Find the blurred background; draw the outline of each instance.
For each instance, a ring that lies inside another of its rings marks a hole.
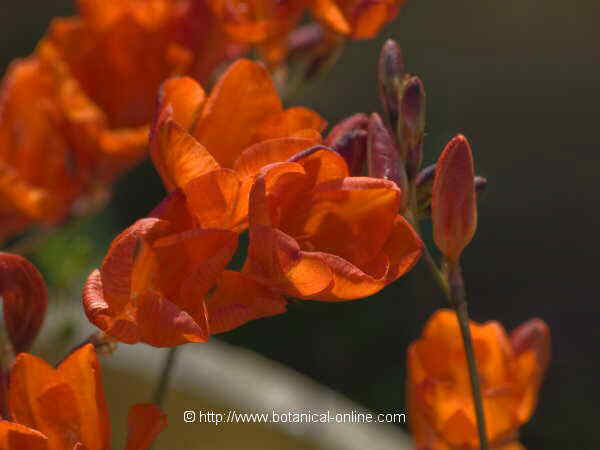
[[[599,449],[600,351],[597,235],[600,224],[600,191],[597,187],[600,153],[597,121],[600,113],[600,3],[596,0],[554,0],[456,1],[409,0],[394,23],[385,28],[377,40],[350,44],[327,78],[294,102],[316,109],[333,124],[351,113],[380,111],[375,84],[375,70],[380,46],[386,37],[395,37],[403,47],[407,69],[423,78],[428,96],[428,133],[425,144],[426,162],[433,162],[449,138],[460,132],[470,138],[475,154],[477,171],[489,180],[475,239],[464,254],[464,269],[473,320],[499,320],[509,329],[536,315],[549,323],[553,338],[553,357],[534,418],[522,430],[522,441],[528,449]],[[343,304],[291,303],[288,314],[251,323],[220,338],[224,341],[256,352],[288,366],[375,411],[403,411],[406,346],[419,335],[426,318],[445,301],[422,265],[373,298]],[[43,244],[31,257],[46,275],[56,302],[79,301],[78,293],[85,273],[100,260],[113,236],[152,209],[165,193],[151,164],[144,163],[118,182],[113,201],[104,212],[72,224]],[[2,1],[0,8],[0,73],[15,58],[29,54],[53,16],[73,14],[71,0],[21,0],[17,2]],[[125,404],[149,399],[153,373],[142,372],[138,380],[109,367],[105,380],[110,405],[119,419],[114,421],[116,435],[123,428]],[[207,437],[181,448],[314,448],[293,438],[238,429],[239,438],[206,429]],[[174,433],[199,432],[181,427],[181,404],[189,393],[176,392],[168,401]],[[62,328],[50,337],[57,342],[68,342],[75,333],[74,326]],[[165,444],[157,448],[175,448]]]

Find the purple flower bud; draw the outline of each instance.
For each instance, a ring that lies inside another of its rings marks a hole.
[[[402,93],[399,122],[398,123],[398,135],[401,147],[401,154],[406,154],[406,169],[410,180],[415,177],[422,163],[423,141],[425,127],[426,99],[425,91],[421,81],[418,77],[414,76],[406,80]]]
[[[332,128],[325,140],[325,145],[332,147],[339,138],[351,131],[355,129],[359,129],[367,131],[369,124],[369,118],[366,114],[358,113],[344,119]]]
[[[380,99],[383,106],[388,124],[393,131],[397,126],[399,115],[399,103],[405,69],[401,49],[397,43],[392,39],[388,39],[383,46],[380,55],[378,69],[378,87]]]
[[[402,196],[400,212],[404,211],[406,207],[408,198],[408,182],[403,162],[401,159],[394,141],[388,129],[383,123],[381,117],[374,112],[371,116],[368,131],[367,158],[368,176],[387,179],[395,182],[402,192]]]
[[[367,150],[367,131],[357,128],[356,128],[349,131],[345,134],[336,139],[331,148],[340,154],[345,160],[348,166],[350,175],[353,176],[361,176],[363,173],[364,166]]]

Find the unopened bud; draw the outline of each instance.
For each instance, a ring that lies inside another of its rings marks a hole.
[[[402,89],[403,79],[405,71],[401,48],[394,40],[388,39],[384,44],[380,54],[378,68],[378,88],[381,102],[383,106],[390,129],[394,130],[397,126],[399,115],[399,109],[400,93]]]
[[[357,113],[341,121],[333,128],[325,139],[325,144],[343,156],[348,165],[351,176],[358,176],[362,175],[366,156],[367,140],[367,131],[369,123],[369,117],[365,114]]]
[[[406,209],[408,198],[408,182],[403,162],[400,157],[393,139],[388,129],[383,123],[381,117],[374,112],[371,116],[368,130],[367,159],[368,175],[371,177],[387,179],[395,182],[402,192],[402,197],[400,211],[401,213]]]
[[[369,124],[369,118],[366,114],[358,113],[344,119],[332,128],[324,142],[326,146],[332,147],[338,139],[352,131],[358,129],[367,131]]]
[[[422,163],[423,145],[426,117],[426,97],[424,87],[421,81],[416,75],[406,80],[404,86],[401,96],[400,113],[398,124],[398,135],[401,148],[401,153],[405,154],[406,168],[409,179],[413,179],[416,175]]]
[[[48,298],[46,285],[39,271],[26,259],[18,255],[7,253],[0,253],[0,294],[2,298],[5,327],[15,354],[29,350],[41,327],[45,316]]]
[[[360,129],[353,129],[339,138],[332,144],[331,148],[340,154],[345,160],[348,166],[349,172],[351,176],[359,176],[363,174],[364,165],[367,151],[367,131]]]
[[[431,216],[431,199],[436,165],[432,164],[422,169],[418,174],[415,180],[417,203],[417,219],[422,220]],[[487,186],[487,179],[480,176],[475,176],[474,180],[477,199],[479,201]]]
[[[453,265],[457,264],[463,249],[469,244],[473,237],[477,226],[477,209],[475,189],[473,155],[467,139],[463,135],[458,135],[449,142],[440,156],[436,165],[436,172],[432,190],[431,213],[434,241],[447,260]]]

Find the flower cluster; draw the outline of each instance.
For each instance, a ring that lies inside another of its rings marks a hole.
[[[115,177],[144,157],[156,90],[170,76],[186,74],[203,83],[208,82],[217,67],[247,52],[249,43],[260,43],[267,61],[280,64],[290,48],[314,60],[319,58],[331,39],[307,29],[290,36],[304,9],[310,6],[317,17],[337,32],[358,37],[370,37],[395,14],[399,1],[381,0],[374,2],[323,1],[309,4],[298,0],[275,2],[192,0],[77,0],[79,16],[55,19],[31,56],[12,63],[0,88],[0,237],[16,233],[33,223],[55,223],[70,214],[88,211],[107,197],[108,186]]]
[[[426,94],[421,79],[406,72],[399,46],[391,40],[384,45],[379,62],[378,89],[384,114],[353,114],[324,134],[328,122],[316,112],[300,106],[285,109],[274,80],[284,81],[294,55],[307,64],[305,78],[331,57],[343,37],[360,39],[374,36],[395,15],[404,0],[77,0],[79,16],[54,20],[32,56],[12,63],[0,89],[0,239],[36,222],[50,224],[89,209],[106,197],[113,179],[149,153],[167,195],[146,217],[142,217],[114,238],[99,268],[90,273],[83,287],[83,307],[90,322],[99,327],[103,341],[169,347],[208,340],[212,335],[230,331],[250,321],[284,313],[289,299],[337,302],[369,297],[408,273],[423,256],[454,311],[438,310],[409,349],[407,389],[412,429],[419,450],[519,450],[518,430],[532,416],[550,355],[550,330],[541,319],[530,320],[508,335],[498,322],[470,323],[460,259],[477,232],[477,198],[488,182],[476,174],[471,144],[459,134],[445,146],[435,165],[422,168],[426,120]],[[0,434],[0,448],[10,450],[104,450],[110,447],[110,426],[95,346],[87,343],[78,347],[56,368],[27,353],[44,320],[49,295],[42,276],[32,264],[18,255],[0,253],[0,288],[8,348],[0,357]],[[130,411],[126,450],[145,450],[166,424],[166,416],[154,405],[134,405]],[[430,219],[441,263],[429,252],[420,225]],[[264,62],[241,58],[255,45]],[[232,270],[231,263],[238,251],[246,258],[240,270]],[[298,25],[307,10],[319,24]],[[248,233],[248,247],[238,249],[240,234]]]
[[[0,99],[0,235],[9,235],[34,222],[52,223],[62,219],[74,210],[85,210],[104,197],[111,181],[125,169],[140,160],[145,154],[149,124],[154,108],[154,93],[164,78],[181,73],[191,73],[201,79],[207,79],[218,63],[228,58],[235,49],[225,37],[212,37],[221,44],[218,48],[203,40],[199,41],[195,34],[199,27],[218,28],[216,24],[209,24],[193,2],[162,0],[77,0],[80,16],[55,19],[32,56],[12,63],[3,81]]]
[[[116,339],[130,343],[141,341],[160,347],[207,340],[210,335],[229,330],[253,319],[285,312],[286,296],[304,299],[336,301],[360,298],[373,294],[411,269],[421,254],[422,242],[408,223],[399,213],[401,190],[388,180],[350,176],[347,164],[338,153],[322,145],[321,133],[326,123],[317,113],[304,108],[284,109],[266,69],[248,60],[237,61],[222,77],[207,98],[199,84],[188,78],[169,79],[162,87],[150,143],[152,158],[169,194],[147,218],[140,219],[114,240],[99,270],[92,272],[84,288],[84,307],[91,322]],[[238,233],[248,229],[251,238],[242,272],[225,270],[237,247]]]

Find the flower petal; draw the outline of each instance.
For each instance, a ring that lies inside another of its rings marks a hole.
[[[170,347],[190,342],[206,342],[209,336],[209,332],[206,313],[203,307],[204,303],[202,298],[196,299],[199,304],[195,309],[203,309],[202,313],[193,317],[181,308],[165,298],[153,293],[144,293],[138,297],[137,325],[140,331],[141,340],[156,347]]]
[[[543,320],[536,318],[524,323],[510,333],[510,343],[515,352],[517,359],[519,377],[524,388],[524,396],[518,410],[518,416],[523,423],[529,420],[534,411],[537,404],[538,391],[544,374],[548,366],[551,352],[551,346],[550,331],[548,326]]]
[[[289,236],[279,230],[256,224],[251,224],[250,231],[250,241],[247,260],[244,269],[245,273],[278,292],[298,298],[306,298],[319,295],[331,288],[332,282],[332,273],[328,266],[316,256],[310,253],[301,251],[296,241]]]
[[[307,129],[311,129],[320,133],[327,127],[327,121],[314,111],[304,107],[293,107],[287,109],[280,114],[276,114],[270,117],[260,126],[256,132],[255,139],[259,141],[290,136],[297,132]]]
[[[11,372],[9,392],[9,407],[14,419],[18,422],[38,430],[47,436],[50,449],[70,448],[80,440],[91,450],[101,450],[108,447],[110,440],[110,423],[100,376],[100,369],[93,345],[87,344],[74,352],[55,369],[37,357],[23,353],[18,356]],[[49,403],[61,409],[60,413],[49,414],[48,407]]]
[[[253,145],[244,150],[238,159],[236,160],[233,168],[239,174],[242,179],[257,175],[263,167],[273,163],[286,161],[295,155],[314,146],[319,145],[318,141],[310,139],[287,137],[266,140]]]
[[[351,26],[345,17],[343,12],[334,0],[315,0],[312,5],[312,12],[318,20],[323,22],[337,33],[344,35],[350,34],[351,30]]]
[[[158,218],[170,222],[174,231],[183,231],[194,227],[197,225],[187,208],[187,202],[185,194],[183,193],[181,189],[176,189],[168,194],[148,215],[149,218]]]
[[[58,379],[54,369],[43,360],[35,356],[21,352],[17,357],[11,370],[8,397],[8,403],[13,419],[17,422],[33,429],[39,430],[43,433],[49,428],[44,422],[42,418],[41,406],[37,400],[47,385]]]
[[[395,184],[386,180],[357,177],[334,180],[318,184],[311,196],[311,201],[300,211],[293,211],[293,204],[290,209],[282,211],[281,229],[292,236],[302,237],[301,245],[303,249],[320,251],[341,257],[359,268],[368,265],[373,258],[380,253],[394,227],[394,222],[397,215],[399,199],[399,192]]]
[[[233,229],[239,224],[246,221],[245,214],[241,212],[244,217],[240,217],[235,213],[239,210],[238,203],[243,202],[247,203],[247,199],[241,199],[240,194],[241,184],[236,173],[230,169],[218,169],[197,177],[186,184],[183,189],[185,193],[188,208],[197,223],[204,228],[212,228]]]
[[[281,101],[273,83],[266,69],[262,66],[249,60],[242,59],[234,63],[222,77],[212,91],[207,101],[193,133],[197,140],[208,149],[221,166],[231,168],[239,155],[243,150],[256,142],[255,137],[256,131],[267,118],[282,111]]]
[[[48,438],[41,433],[37,431],[17,423],[1,420],[0,421],[0,448],[7,450],[48,450]]]
[[[200,112],[206,98],[204,90],[195,80],[189,77],[176,77],[168,80],[163,83],[160,89],[158,99],[158,110],[160,111],[164,108],[172,107],[172,117],[184,130],[190,130]]]
[[[168,109],[164,117],[158,121],[156,132],[151,136],[150,147],[151,156],[154,164],[161,177],[166,188],[170,191],[178,187],[182,188],[189,182],[195,178],[211,171],[219,169],[219,165],[212,155],[185,130],[177,123],[170,118],[170,112]]]
[[[144,450],[148,449],[156,437],[167,425],[167,417],[164,412],[154,405],[150,404],[136,404],[129,409],[128,422],[128,432],[125,450]]]
[[[232,330],[250,321],[286,312],[286,302],[284,298],[243,274],[235,271],[224,271],[217,285],[216,291],[210,295],[207,301],[207,305],[211,334],[216,334]]]
[[[394,227],[390,235],[383,248],[383,252],[388,256],[390,264],[390,269],[388,275],[388,280],[394,280],[408,272],[414,267],[422,255],[424,248],[424,244],[419,235],[403,216],[398,215],[394,222]]]
[[[43,428],[40,428],[49,439],[49,445],[51,449],[55,448],[66,449],[73,447],[78,442],[83,439],[81,427],[82,421],[82,412],[78,404],[73,389],[66,382],[60,382],[49,385],[36,400],[40,407],[41,420],[44,424]]]
[[[349,176],[349,169],[343,157],[336,152],[324,146],[317,145],[293,156],[288,161],[300,164],[306,172],[312,186],[328,181],[342,179]]]
[[[57,371],[63,380],[73,389],[77,403],[82,410],[81,441],[91,450],[101,450],[110,446],[111,432],[110,422],[101,377],[101,372],[96,352],[92,344],[87,344],[74,352],[58,366]]]

